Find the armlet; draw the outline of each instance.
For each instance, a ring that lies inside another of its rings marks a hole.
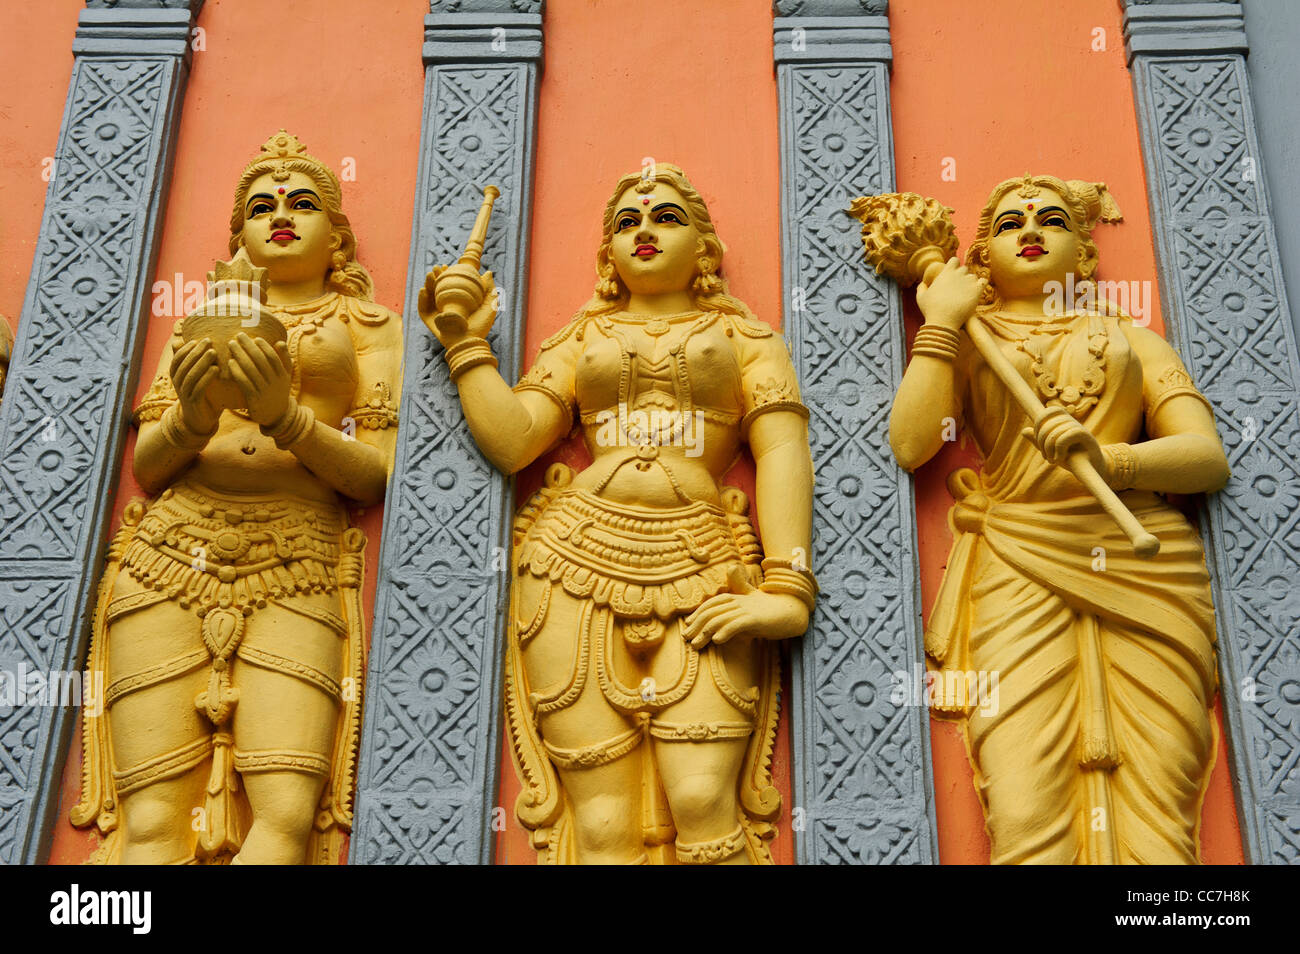
[[[372,430],[380,430],[398,424],[397,403],[393,400],[391,388],[387,383],[381,381],[376,383],[371,390],[369,397],[349,411],[347,416],[353,419],[357,426]]]
[[[754,419],[765,413],[781,410],[793,411],[808,420],[810,411],[799,401],[797,392],[789,383],[780,381],[776,378],[771,378],[754,386],[752,390],[753,406],[741,420],[742,433],[746,435]]]
[[[1166,370],[1157,380],[1156,386],[1153,388],[1150,402],[1146,410],[1148,417],[1154,416],[1158,409],[1171,398],[1184,395],[1194,397],[1207,407],[1213,415],[1213,409],[1208,400],[1197,390],[1185,369],[1179,366],[1174,366]]]
[[[538,364],[534,364],[511,390],[517,393],[526,390],[534,390],[545,394],[557,404],[567,417],[571,420],[574,413],[574,406],[572,401],[561,394],[548,383],[553,373]]]
[[[167,408],[179,400],[169,374],[164,371],[156,377],[143,399],[134,411],[133,420],[137,427],[144,422],[155,422],[160,420]]]

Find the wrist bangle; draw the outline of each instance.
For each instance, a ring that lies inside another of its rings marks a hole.
[[[918,331],[914,339],[912,355],[925,355],[950,362],[958,355],[960,340],[959,331],[941,325],[925,324]]]
[[[264,435],[273,438],[278,449],[287,450],[304,439],[313,430],[315,422],[314,414],[310,408],[298,403],[291,396],[287,410],[278,421],[271,425],[264,425],[259,428]]]
[[[498,363],[485,339],[478,337],[468,337],[454,344],[444,351],[451,379],[454,383],[459,377],[471,368],[483,364],[490,363],[494,368],[498,367]]]
[[[216,427],[206,434],[194,431],[184,420],[179,404],[172,403],[158,421],[164,438],[167,442],[178,449],[194,451],[201,450],[216,432]]]
[[[810,570],[789,560],[774,558],[766,558],[762,561],[763,579],[759,587],[762,592],[792,595],[801,600],[810,612],[814,609],[816,599],[819,589],[816,579]]]
[[[1138,469],[1132,446],[1124,443],[1103,445],[1102,452],[1107,464],[1110,478],[1109,483],[1112,489],[1117,490],[1131,489],[1136,482]]]

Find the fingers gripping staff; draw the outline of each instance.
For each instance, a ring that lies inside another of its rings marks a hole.
[[[910,193],[865,197],[855,200],[850,212],[863,222],[866,260],[904,287],[920,282],[918,301],[946,269],[956,268],[957,241],[948,210],[936,202]],[[1046,408],[1003,353],[979,318],[972,316],[964,325],[973,345],[1033,423],[1033,430],[1026,429],[1026,436],[1036,440],[1048,459],[1066,469],[1078,479],[1128,537],[1137,556],[1146,560],[1159,553],[1159,539],[1145,530],[1099,473],[1100,451],[1094,439],[1076,422],[1072,427],[1069,414],[1061,407]],[[885,241],[883,234],[887,227],[892,237]]]

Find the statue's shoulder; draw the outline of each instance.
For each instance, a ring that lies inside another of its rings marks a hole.
[[[723,320],[730,331],[744,339],[760,339],[773,337],[775,333],[771,326],[751,314],[740,314],[728,312],[722,312]]]
[[[552,350],[570,341],[579,342],[583,339],[587,328],[597,318],[585,312],[580,312],[559,330],[542,341],[539,351],[544,352]]]
[[[376,302],[349,296],[340,296],[338,315],[348,326],[359,352],[388,348],[400,348],[402,333],[401,316]]]

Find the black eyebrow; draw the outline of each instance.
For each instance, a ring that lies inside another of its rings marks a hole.
[[[310,196],[320,202],[319,196],[312,189],[306,188],[302,188],[289,193],[287,197],[291,199],[300,195],[306,195]]]
[[[250,197],[246,203],[246,208],[252,204],[255,200],[262,199],[267,199],[273,202],[275,201],[274,196],[266,193],[259,193]]]
[[[619,210],[616,214],[616,218],[624,213],[629,212],[638,215],[640,214],[640,210],[632,207],[625,207]]]
[[[1023,217],[1024,213],[1020,210],[1016,209],[1008,210],[996,217],[995,222],[1008,215],[1015,215]]]
[[[685,210],[675,203],[671,202],[663,202],[656,206],[650,211],[653,213],[665,208],[670,208],[675,209],[680,212],[683,216],[687,216]]]
[[[1049,212],[1056,212],[1065,216],[1069,221],[1069,213],[1061,207],[1051,206],[1039,210],[1038,214],[1041,216]]]

